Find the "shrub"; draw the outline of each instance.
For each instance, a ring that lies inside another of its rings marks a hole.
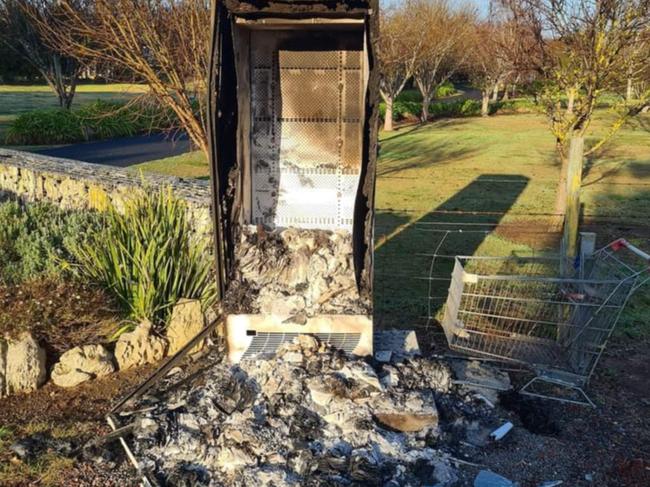
[[[0,283],[12,284],[40,277],[56,277],[63,272],[65,261],[71,256],[70,248],[83,241],[99,227],[100,218],[96,213],[62,210],[48,203],[39,203],[24,205],[18,202],[11,201],[0,204]]]
[[[415,89],[403,90],[394,102],[393,107],[393,118],[398,121],[410,118],[417,118],[421,115],[422,95],[418,90]],[[452,95],[457,92],[454,86],[451,82],[447,82],[437,89],[435,97],[440,98],[446,97]],[[379,108],[381,119],[385,119],[386,108],[385,103],[381,102]],[[438,103],[432,103],[430,110],[431,116],[436,116],[435,107],[445,104],[440,102]],[[454,116],[450,115],[442,114],[441,116]],[[450,102],[450,104],[458,103],[460,102]]]
[[[430,117],[434,119],[439,118],[449,118],[472,117],[481,115],[481,100],[467,99],[465,100],[445,101],[435,102],[430,105],[429,110]],[[498,113],[531,113],[541,110],[532,99],[525,98],[502,102],[490,103],[489,107],[489,111],[491,115]],[[394,118],[397,120],[402,120],[409,117],[417,117],[421,110],[421,104],[418,102],[410,102],[396,101],[394,104]],[[385,115],[385,106],[382,102],[380,105],[380,115],[383,119]]]
[[[443,84],[443,85],[439,87],[436,93],[436,98],[440,98],[450,96],[456,93],[456,89],[452,83],[448,81]]]
[[[396,100],[393,105],[393,116],[395,120],[401,120],[412,117],[418,117],[421,111],[421,102],[411,101],[406,101]],[[381,103],[379,108],[381,118],[384,119],[386,111],[385,103]]]
[[[127,202],[124,213],[119,213],[111,207],[106,215],[104,228],[90,239],[73,248],[73,253],[80,274],[102,285],[113,294],[135,320],[148,319],[157,324],[166,322],[172,307],[180,298],[199,298],[205,306],[212,304],[217,296],[216,282],[211,272],[212,266],[206,247],[192,236],[184,203],[174,197],[168,189],[157,192],[148,192]]]
[[[164,130],[173,126],[176,120],[170,111],[148,104],[126,104],[114,102],[97,101],[72,110],[59,109],[42,109],[24,113],[18,116],[7,129],[6,144],[31,145],[60,144],[119,137],[126,137],[157,130]]]
[[[469,99],[465,100],[461,100],[446,102],[441,102],[433,103],[430,107],[430,115],[434,118],[438,118],[449,117],[447,118],[474,116],[480,115],[481,107],[481,102],[474,100]]]
[[[18,116],[9,126],[6,132],[5,141],[8,144],[26,145],[57,144],[68,143],[83,140],[83,133],[76,117],[70,110],[58,109],[42,109],[24,113]]]
[[[422,97],[420,91],[416,89],[406,89],[401,92],[397,98],[396,102],[410,102],[421,103]]]

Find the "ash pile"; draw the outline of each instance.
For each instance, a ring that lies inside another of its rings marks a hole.
[[[320,314],[369,314],[370,304],[367,299],[361,299],[358,291],[354,272],[351,233],[346,231],[313,230],[290,228],[282,230],[266,230],[261,227],[244,227],[236,250],[237,274],[231,281],[231,288],[227,301],[228,310],[239,314],[257,313],[292,317],[298,321]]]
[[[136,425],[131,443],[135,454],[144,470],[162,485],[257,486],[331,486],[338,485],[431,486],[465,485],[462,469],[458,466],[459,440],[485,442],[499,420],[488,400],[454,384],[451,367],[444,361],[413,357],[387,363],[351,358],[310,336],[301,335],[292,342],[284,344],[269,361],[247,361],[235,366],[225,363],[221,350],[214,350],[199,360],[204,368],[185,377],[168,377],[157,393],[150,394],[141,399],[130,414]]]

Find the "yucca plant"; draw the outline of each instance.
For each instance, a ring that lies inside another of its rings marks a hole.
[[[145,190],[143,194],[128,201],[122,213],[111,207],[106,214],[104,226],[94,237],[72,248],[76,267],[82,275],[106,287],[126,309],[134,320],[148,319],[159,326],[166,322],[172,307],[180,298],[199,298],[205,307],[215,302],[218,288],[211,272],[212,265],[205,244],[192,236],[184,202],[174,197],[170,189],[155,191]]]

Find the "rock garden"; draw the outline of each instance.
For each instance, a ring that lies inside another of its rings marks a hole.
[[[43,388],[54,388],[53,398],[65,390],[75,391],[81,385],[102,378],[120,381],[120,375],[159,361],[178,350],[203,327],[216,293],[214,279],[209,274],[209,257],[205,244],[195,237],[187,220],[185,206],[166,189],[133,198],[119,213],[111,208],[106,212],[63,210],[46,203],[27,204],[9,199],[0,203],[0,400],[6,399],[0,422],[0,485],[29,480],[24,470],[35,470],[48,476],[50,463],[56,467],[60,462],[39,460],[36,467],[31,454],[23,457],[19,447],[15,452],[25,468],[19,468],[8,461],[14,458],[4,443],[26,432],[54,431],[47,417],[33,416],[19,425],[10,419],[17,413],[9,410],[13,401]],[[71,425],[72,431],[59,431],[59,435],[76,434],[76,425]],[[110,392],[103,399],[108,404],[114,398]],[[166,287],[159,282],[171,282]]]

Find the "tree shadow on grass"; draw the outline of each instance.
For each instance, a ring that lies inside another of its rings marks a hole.
[[[468,148],[466,143],[455,143],[441,137],[405,137],[424,130],[430,130],[465,123],[461,120],[447,120],[436,124],[423,126],[404,134],[404,138],[396,141],[397,135],[381,141],[382,161],[377,170],[377,176],[385,178],[404,171],[428,168],[434,165],[449,164],[462,159],[467,158],[478,152],[480,148]]]
[[[449,284],[449,277],[454,263],[453,258],[438,257],[433,261],[433,253],[447,256],[464,255],[472,256],[483,243],[489,234],[508,212],[530,182],[527,177],[519,175],[486,174],[477,178],[439,206],[415,220],[411,214],[379,209],[376,216],[375,285],[374,297],[375,309],[375,320],[378,328],[412,328],[415,324],[426,322],[428,316],[435,316],[443,304]]]

